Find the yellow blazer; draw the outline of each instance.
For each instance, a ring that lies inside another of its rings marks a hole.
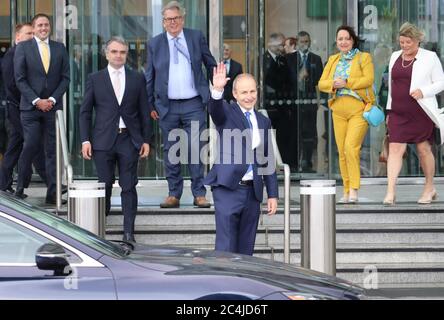
[[[371,55],[365,52],[361,52],[354,57],[351,64],[350,76],[347,80],[346,88],[353,90],[362,98],[364,102],[370,106],[375,104],[376,100],[373,88],[374,80],[374,67]],[[332,98],[329,101],[328,105],[331,106],[336,98],[336,89],[333,88],[334,76],[338,63],[339,63],[341,54],[339,53],[330,57],[319,82],[318,85],[321,92],[332,94]]]

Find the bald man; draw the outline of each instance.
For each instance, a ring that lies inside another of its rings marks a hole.
[[[233,95],[237,102],[229,104],[222,99],[224,91],[228,81],[226,67],[222,62],[214,71],[212,95],[209,102],[208,109],[219,134],[219,158],[205,179],[205,184],[211,186],[216,214],[216,250],[243,254],[248,255],[253,255],[257,228],[263,199],[264,183],[268,194],[268,215],[274,215],[277,209],[278,185],[272,147],[269,135],[271,128],[270,120],[254,110],[257,100],[257,84],[253,76],[246,74],[239,75],[234,82]]]

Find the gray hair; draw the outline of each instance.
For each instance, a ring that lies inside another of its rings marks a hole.
[[[104,49],[105,53],[109,52],[108,51],[108,49],[111,43],[116,42],[125,46],[128,48],[129,48],[129,44],[127,42],[123,37],[119,36],[112,36],[106,43]]]
[[[416,25],[406,22],[401,27],[399,32],[399,36],[407,37],[408,38],[419,41],[419,42],[423,42],[425,38],[425,33],[419,29]]]
[[[269,37],[268,45],[274,45],[282,43],[287,38],[281,33],[272,33]]]
[[[162,16],[166,15],[165,14],[165,11],[169,10],[173,10],[175,9],[179,11],[182,17],[186,15],[186,10],[180,2],[176,1],[171,1],[163,7],[162,12]]]

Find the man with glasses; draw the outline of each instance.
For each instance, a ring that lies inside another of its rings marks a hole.
[[[160,126],[162,131],[165,171],[169,188],[169,194],[161,208],[178,208],[183,191],[183,179],[181,175],[181,162],[169,157],[170,150],[178,141],[169,141],[168,136],[173,130],[182,129],[187,133],[188,150],[180,150],[188,154],[188,166],[192,182],[191,186],[194,199],[194,205],[201,208],[207,208],[211,206],[206,199],[206,190],[203,184],[204,168],[199,155],[204,143],[200,141],[200,135],[206,127],[206,115],[205,106],[209,99],[209,90],[208,81],[202,70],[202,63],[206,68],[211,79],[212,70],[217,64],[209,49],[206,39],[200,31],[184,28],[185,10],[179,2],[173,0],[162,9],[164,27],[166,31],[150,40],[148,48],[147,69],[146,73],[148,100],[151,110],[151,117],[155,120],[160,120]],[[199,129],[198,134],[191,129],[195,127]],[[176,151],[173,156],[177,156]]]

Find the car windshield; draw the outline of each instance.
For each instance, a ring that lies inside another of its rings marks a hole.
[[[42,209],[11,197],[4,194],[0,194],[0,204],[13,210],[21,213],[58,231],[79,242],[104,254],[121,257],[127,255],[128,248],[125,248],[119,245],[103,239],[88,231],[83,229],[72,223],[53,214]]]

